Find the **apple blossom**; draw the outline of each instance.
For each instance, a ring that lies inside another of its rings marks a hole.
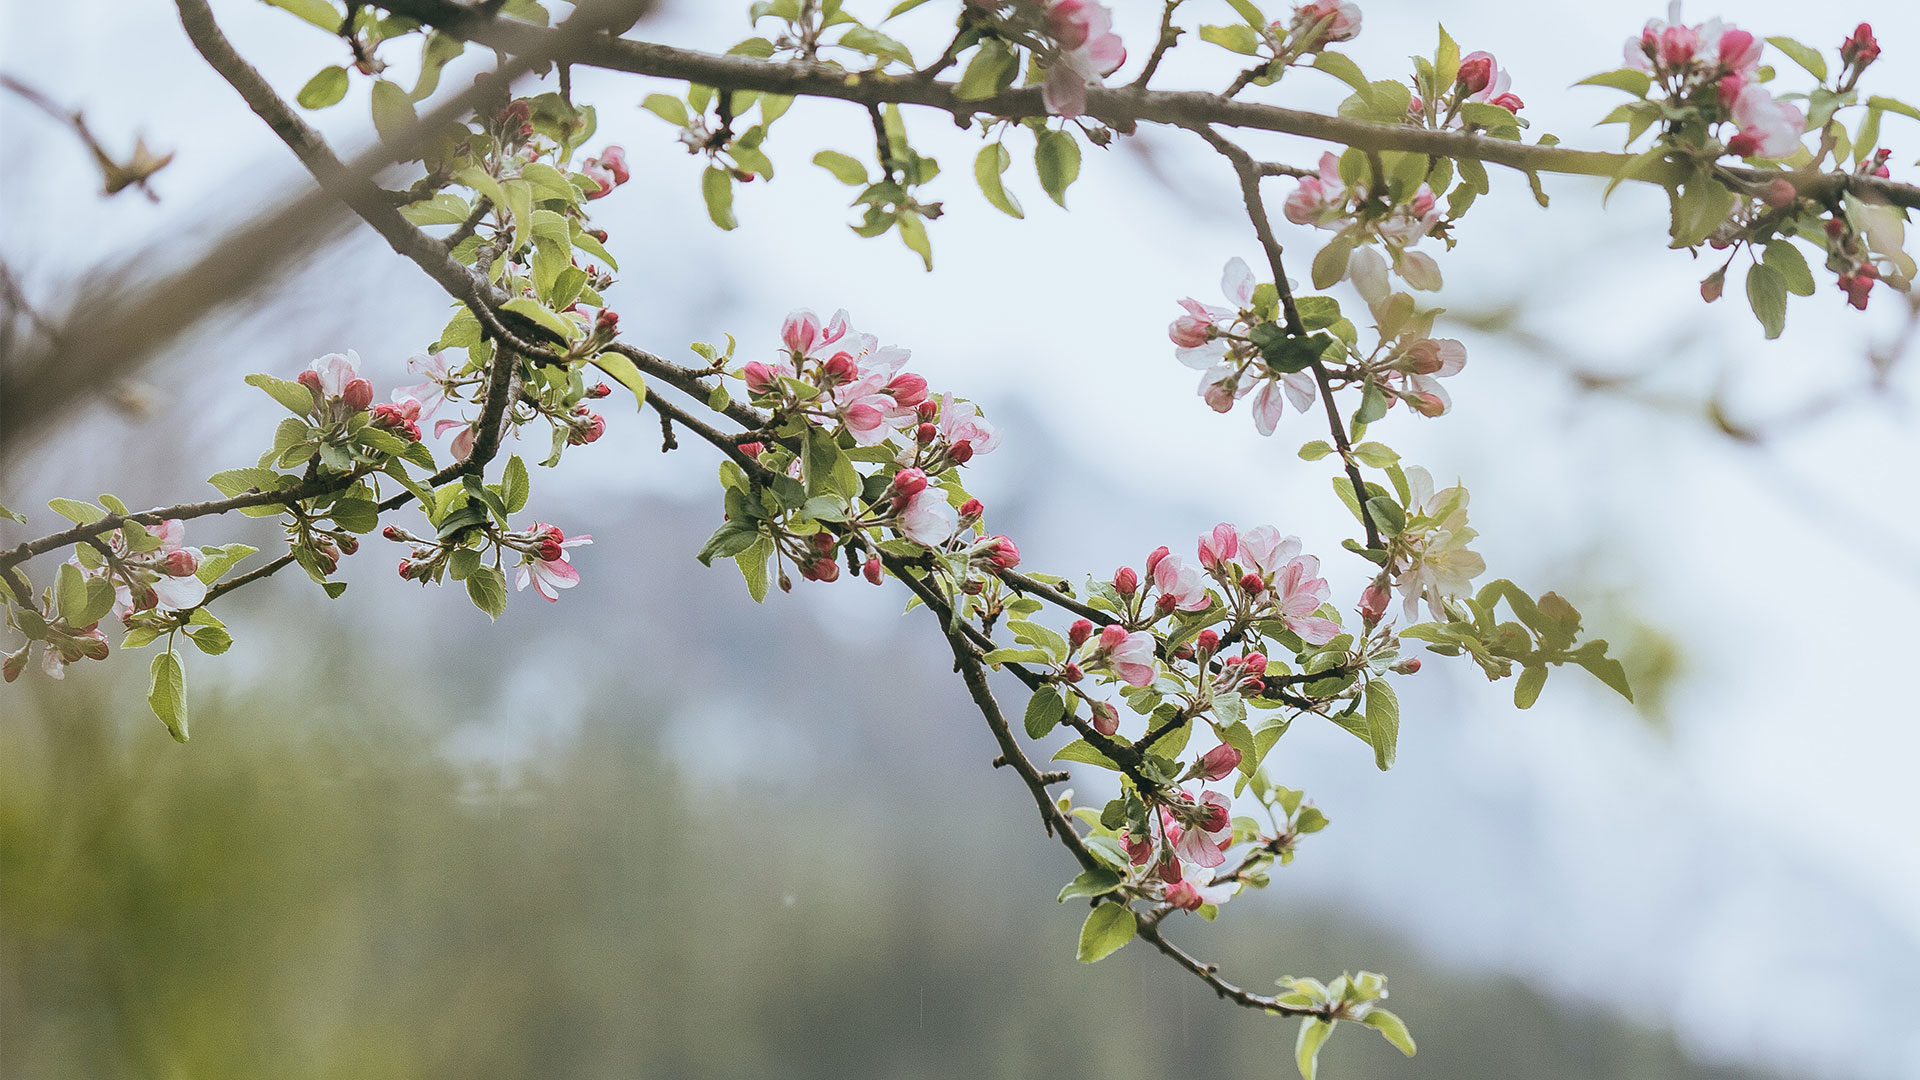
[[[1201,573],[1197,568],[1187,566],[1179,556],[1169,554],[1158,561],[1151,572],[1153,582],[1162,594],[1163,602],[1168,602],[1174,610],[1193,611],[1206,609],[1210,602]]]
[[[417,413],[408,419],[416,421],[431,419],[449,395],[453,378],[451,364],[443,350],[430,353],[416,353],[407,360],[408,371],[425,377],[421,383],[411,386],[395,388],[390,399],[393,404],[402,404],[411,401],[417,404]]]
[[[1363,17],[1359,6],[1349,0],[1312,0],[1294,7],[1290,28],[1294,36],[1290,46],[1292,53],[1304,54],[1320,51],[1325,45],[1353,40],[1360,32]]]
[[[1056,48],[1045,67],[1044,100],[1050,114],[1076,118],[1086,111],[1086,90],[1104,85],[1104,79],[1124,64],[1127,52],[1120,38],[1113,30],[1110,10],[1096,0],[1045,0],[1046,26]]]
[[[937,487],[927,486],[909,496],[897,517],[897,526],[908,539],[927,547],[938,547],[952,537],[958,527],[958,515],[946,496],[944,490]]]
[[[517,534],[508,538],[523,554],[523,560],[518,572],[515,589],[524,591],[531,583],[540,595],[550,602],[558,601],[558,590],[570,589],[579,583],[580,575],[571,563],[566,549],[593,543],[590,534],[568,537],[556,526],[537,522],[529,533]]]

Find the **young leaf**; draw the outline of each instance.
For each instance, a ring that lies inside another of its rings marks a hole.
[[[1043,737],[1055,727],[1065,714],[1065,705],[1058,692],[1052,685],[1042,685],[1031,696],[1024,715],[1024,727],[1029,738],[1038,740]]]
[[[304,109],[315,110],[330,106],[342,100],[349,86],[349,77],[346,68],[336,65],[324,68],[314,75],[297,94],[296,100]]]
[[[300,383],[264,374],[252,374],[245,377],[246,383],[260,388],[295,415],[305,417],[314,407],[313,393]]]
[[[1333,1022],[1312,1018],[1304,1018],[1297,1037],[1295,1051],[1297,1066],[1304,1080],[1315,1080],[1317,1069],[1317,1054],[1333,1029]]]
[[[1536,702],[1546,680],[1548,672],[1544,665],[1531,664],[1523,668],[1515,686],[1514,701],[1517,708],[1528,709]]]
[[[375,81],[371,98],[371,113],[376,130],[383,139],[393,139],[408,130],[416,120],[414,107],[405,90],[388,80],[383,79]]]
[[[1395,1014],[1384,1009],[1374,1008],[1362,1018],[1361,1022],[1378,1030],[1387,1041],[1408,1057],[1414,1056],[1416,1052],[1415,1042],[1404,1021]]]
[[[1812,296],[1816,290],[1816,285],[1805,258],[1796,245],[1784,238],[1776,238],[1767,245],[1762,262],[1780,274],[1787,290],[1795,295]]]
[[[530,493],[530,480],[527,469],[522,459],[515,455],[508,460],[500,485],[502,502],[508,513],[517,513],[524,508]]]
[[[1755,265],[1749,270],[1746,282],[1746,290],[1751,307],[1761,323],[1769,340],[1777,338],[1783,333],[1786,310],[1787,283],[1780,271],[1763,262]]]
[[[1808,47],[1789,37],[1781,36],[1766,37],[1766,40],[1822,82],[1826,80],[1828,72],[1824,58],[1818,50]]]
[[[1378,769],[1385,771],[1391,768],[1395,757],[1400,716],[1397,694],[1384,680],[1375,680],[1367,685],[1365,700],[1365,712]]]
[[[169,651],[155,656],[150,668],[149,704],[156,717],[160,719],[177,742],[184,743],[188,741],[188,709],[184,694],[184,675],[182,666],[175,653]]]
[[[1103,867],[1084,871],[1078,875],[1063,888],[1058,898],[1058,903],[1071,899],[1093,897],[1103,895],[1114,890],[1119,884],[1122,878],[1113,871]]]
[[[702,179],[702,192],[711,220],[721,229],[731,231],[739,226],[733,211],[733,181],[729,173],[722,169],[710,166],[704,171]]]
[[[636,399],[636,409],[643,407],[646,393],[644,378],[633,361],[622,353],[610,350],[602,352],[591,359],[591,363],[614,378],[633,393]]]
[[[977,183],[990,204],[1008,215],[1017,219],[1024,218],[1024,213],[1017,200],[1004,189],[1002,176],[1011,163],[1011,156],[1002,144],[994,143],[983,147],[976,159],[974,170]]]
[[[1066,190],[1078,176],[1081,160],[1081,152],[1076,140],[1065,131],[1047,130],[1038,134],[1036,150],[1036,167],[1042,187],[1055,202],[1064,208]]]
[[[865,165],[858,160],[846,154],[830,150],[822,150],[816,154],[812,160],[817,165],[825,169],[843,183],[852,186],[861,186],[868,184],[868,175]]]
[[[1080,935],[1076,959],[1084,963],[1097,962],[1121,948],[1136,935],[1137,926],[1133,912],[1123,904],[1108,902],[1094,908],[1083,925]]]
[[[665,94],[656,93],[648,95],[642,102],[642,106],[670,123],[683,128],[689,125],[689,116],[685,103],[678,98]]]

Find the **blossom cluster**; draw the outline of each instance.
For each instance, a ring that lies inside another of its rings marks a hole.
[[[1716,18],[1691,26],[1680,20],[1680,0],[1673,0],[1667,20],[1649,19],[1638,36],[1628,39],[1624,49],[1627,67],[1649,73],[1675,107],[1700,109],[1709,124],[1731,123],[1737,132],[1724,140],[1725,152],[1741,157],[1783,159],[1800,147],[1807,117],[1792,104],[1776,99],[1758,78],[1763,45],[1753,34]]]

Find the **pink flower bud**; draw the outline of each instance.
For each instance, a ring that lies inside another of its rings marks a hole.
[[[401,535],[396,526],[389,525],[382,528],[382,536],[390,541],[397,541],[401,539]]]
[[[589,399],[602,399],[608,397],[611,393],[611,387],[603,381],[588,388],[585,392],[585,397]]]
[[[1755,136],[1743,132],[1730,138],[1727,143],[1727,152],[1743,158],[1753,156],[1759,150],[1759,139]]]
[[[1198,762],[1200,774],[1211,780],[1218,781],[1223,779],[1234,771],[1238,766],[1242,757],[1241,753],[1230,745],[1222,743],[1202,757]]]
[[[1494,60],[1492,56],[1483,52],[1475,52],[1461,62],[1457,76],[1457,86],[1467,94],[1477,93],[1488,85],[1491,79],[1494,67]]]
[[[342,400],[349,411],[356,412],[367,409],[371,403],[373,395],[373,388],[368,380],[357,378],[348,382],[342,393]]]
[[[858,378],[858,366],[850,353],[842,351],[833,355],[824,366],[825,375],[829,380],[839,383],[850,382]]]
[[[1100,648],[1104,651],[1112,651],[1124,643],[1128,637],[1128,632],[1125,627],[1118,624],[1110,624],[1102,628],[1100,635]]]
[[[404,559],[399,562],[397,567],[399,575],[403,580],[407,580],[411,579],[413,566],[409,560]]]
[[[595,324],[596,329],[610,335],[617,332],[619,317],[616,311],[602,308],[596,317]]]
[[[584,443],[592,443],[598,440],[604,433],[606,426],[604,418],[596,413],[588,412],[588,423],[585,431],[581,434],[581,438]]]
[[[1090,726],[1102,735],[1111,737],[1118,731],[1118,712],[1111,704],[1104,702],[1096,702],[1092,704]]]
[[[1123,597],[1132,597],[1138,589],[1139,581],[1137,573],[1131,567],[1120,567],[1113,576],[1112,583],[1116,591]]]
[[[1091,638],[1095,626],[1090,620],[1083,618],[1077,620],[1069,626],[1067,637],[1071,647],[1077,649]]]
[[[915,432],[915,440],[920,445],[929,445],[938,437],[937,426],[929,422],[924,422],[917,425]]]
[[[816,552],[824,554],[831,553],[837,544],[832,534],[825,532],[818,532],[809,537],[809,542]]]
[[[1201,631],[1197,637],[1195,643],[1199,650],[1210,654],[1218,649],[1220,639],[1218,633],[1210,629]]]
[[[949,447],[949,457],[957,464],[964,465],[973,457],[974,451],[970,441],[966,440],[958,440]]]
[[[1159,615],[1163,616],[1172,613],[1178,605],[1178,598],[1170,594],[1162,594],[1155,600],[1155,610]]]
[[[1150,577],[1159,563],[1170,554],[1169,548],[1163,545],[1150,553],[1145,562],[1146,571]]]
[[[840,564],[831,557],[824,557],[814,562],[810,569],[812,578],[825,582],[836,581],[840,574]]]
[[[194,551],[182,548],[167,552],[161,561],[161,565],[169,576],[178,577],[187,577],[196,573],[199,566],[199,558]]]
[[[1079,683],[1084,677],[1084,672],[1077,663],[1068,662],[1062,666],[1060,675],[1063,680],[1069,683]]]
[[[757,460],[764,451],[764,444],[758,441],[753,441],[740,444],[738,448],[744,454],[750,458]]]
[[[1184,869],[1177,858],[1170,858],[1157,865],[1154,872],[1161,880],[1171,886],[1179,887],[1183,885]],[[1192,885],[1184,885],[1185,888],[1191,889]]]
[[[1002,535],[996,535],[988,538],[985,544],[989,545],[987,559],[995,567],[1002,570],[1012,569],[1020,563],[1020,556],[1017,547],[1012,540]]]
[[[742,373],[743,381],[750,392],[756,394],[766,393],[773,389],[777,382],[777,376],[771,367],[759,361],[749,361],[743,366]]]
[[[1258,596],[1266,587],[1265,581],[1258,573],[1248,572],[1240,580],[1241,588],[1250,596]]]
[[[1829,238],[1837,239],[1844,235],[1847,230],[1847,226],[1843,220],[1837,217],[1827,219],[1824,228]]]
[[[1524,101],[1517,95],[1511,92],[1505,92],[1493,98],[1490,103],[1494,105],[1505,109],[1516,114],[1524,108]]]
[[[870,557],[864,564],[862,570],[862,576],[872,584],[879,586],[882,582],[882,563],[878,557]]]
[[[894,476],[893,487],[898,494],[909,497],[918,494],[928,486],[928,478],[923,470],[916,468],[908,468],[899,470]]]
[[[1422,666],[1421,660],[1417,657],[1408,657],[1390,666],[1390,670],[1400,674],[1410,675],[1418,672]]]
[[[1209,319],[1188,312],[1176,318],[1169,326],[1169,337],[1173,344],[1182,348],[1196,348],[1205,344],[1212,338],[1213,326]]]
[[[1222,831],[1231,825],[1231,817],[1228,807],[1214,802],[1201,803],[1202,812],[1195,826],[1205,832],[1212,833]]]
[[[924,378],[914,373],[902,372],[894,377],[887,385],[887,391],[900,406],[907,407],[915,406],[926,399],[928,392],[928,384]]]
[[[1123,835],[1122,843],[1131,864],[1137,866],[1143,866],[1152,859],[1156,846],[1151,837],[1144,836],[1137,838],[1130,832]]]
[[[1384,615],[1390,598],[1387,588],[1381,583],[1376,581],[1364,589],[1359,602],[1359,611],[1367,621],[1377,621]]]
[[[962,517],[977,519],[984,514],[984,505],[976,498],[970,498],[964,502],[960,508],[959,512]]]
[[[1247,676],[1258,676],[1265,672],[1268,661],[1264,654],[1257,652],[1247,653],[1243,660],[1243,670]]]
[[[1864,22],[1859,24],[1851,36],[1842,43],[1841,52],[1843,62],[1864,67],[1877,59],[1881,51],[1870,25]]]
[[[300,372],[296,381],[316,394],[321,393],[321,381],[318,373],[310,368]]]
[[[1783,209],[1791,205],[1798,197],[1797,189],[1790,181],[1783,179],[1776,179],[1770,182],[1763,198],[1766,204],[1775,209]]]
[[[921,422],[928,422],[934,420],[938,414],[938,402],[930,398],[919,403],[916,407],[916,415]]]

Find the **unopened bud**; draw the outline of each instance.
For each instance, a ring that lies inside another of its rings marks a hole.
[[[342,393],[342,399],[348,411],[357,412],[367,409],[372,401],[373,389],[369,381],[360,377],[348,382]]]
[[[899,470],[894,476],[893,487],[899,495],[910,497],[924,490],[928,485],[928,478],[923,470],[916,468],[908,468]]]
[[[1408,657],[1392,665],[1389,670],[1399,674],[1410,675],[1418,672],[1422,666],[1421,660],[1417,657]]]
[[[1241,587],[1249,596],[1257,596],[1265,589],[1266,585],[1261,575],[1253,572],[1247,572],[1240,580]]]
[[[963,465],[970,461],[975,452],[969,440],[961,440],[952,444],[949,448],[949,457],[957,464]]]
[[[931,444],[937,437],[937,427],[929,422],[922,422],[915,428],[915,439],[918,444],[923,445]]]
[[[930,398],[921,401],[916,407],[916,415],[921,422],[930,422],[938,415],[938,402]]]
[[[1258,676],[1265,672],[1268,661],[1266,656],[1258,652],[1252,652],[1245,656],[1243,662],[1243,669],[1247,676]]]
[[[611,389],[609,385],[602,381],[586,389],[585,396],[589,399],[602,399],[611,395]]]
[[[1067,636],[1070,646],[1077,649],[1092,637],[1094,626],[1090,620],[1083,618],[1077,620],[1070,625]]]
[[[321,382],[319,374],[310,368],[300,372],[296,380],[300,385],[304,386],[317,395],[321,392]]]
[[[1013,541],[1003,535],[995,535],[984,542],[988,547],[987,560],[998,569],[1005,570],[1012,569],[1020,563],[1020,555],[1017,547]]]
[[[976,519],[982,516],[984,512],[984,505],[976,498],[970,498],[959,508],[959,512],[962,517]]]
[[[823,557],[815,562],[811,568],[811,575],[814,579],[826,582],[836,581],[840,574],[840,566],[838,562],[830,557]]]
[[[836,546],[834,537],[829,533],[823,531],[812,535],[808,540],[817,552],[824,554],[832,552]]]
[[[1109,702],[1092,702],[1090,726],[1102,735],[1112,737],[1118,730],[1118,712]]]
[[[1136,593],[1139,585],[1138,574],[1131,567],[1120,567],[1114,574],[1112,583],[1117,593],[1123,597],[1130,597]]]
[[[1359,611],[1367,621],[1377,621],[1383,616],[1389,602],[1389,594],[1387,588],[1379,582],[1375,582],[1364,589],[1359,602]]]
[[[1124,626],[1117,624],[1109,624],[1100,631],[1100,649],[1110,651],[1117,648],[1127,640],[1128,633]]]
[[[1078,683],[1083,679],[1084,675],[1083,671],[1077,663],[1068,662],[1061,667],[1060,676],[1063,680],[1069,683]]]
[[[1163,545],[1149,554],[1145,564],[1147,573],[1151,575],[1159,563],[1170,554],[1169,548]]]
[[[1219,634],[1211,629],[1201,630],[1195,642],[1199,650],[1203,652],[1211,653],[1217,650],[1219,643]]]
[[[396,526],[389,525],[382,528],[382,536],[389,541],[397,541],[401,539],[401,535]]]
[[[160,563],[169,576],[178,577],[191,576],[198,571],[199,559],[196,553],[187,549],[177,549],[166,553]]]
[[[1231,774],[1241,761],[1242,753],[1230,745],[1222,743],[1202,757],[1198,763],[1199,774],[1211,780],[1218,781]]]
[[[878,557],[870,557],[863,566],[862,571],[864,578],[874,585],[880,585],[882,581],[882,563]]]
[[[1163,594],[1155,601],[1155,609],[1158,614],[1164,616],[1174,611],[1178,602],[1176,598],[1169,594]]]
[[[827,377],[836,382],[850,382],[858,377],[858,367],[851,354],[846,352],[839,352],[826,362],[824,370]]]
[[[412,563],[408,560],[404,559],[399,562],[397,567],[399,576],[404,580],[410,580],[412,576]]]

